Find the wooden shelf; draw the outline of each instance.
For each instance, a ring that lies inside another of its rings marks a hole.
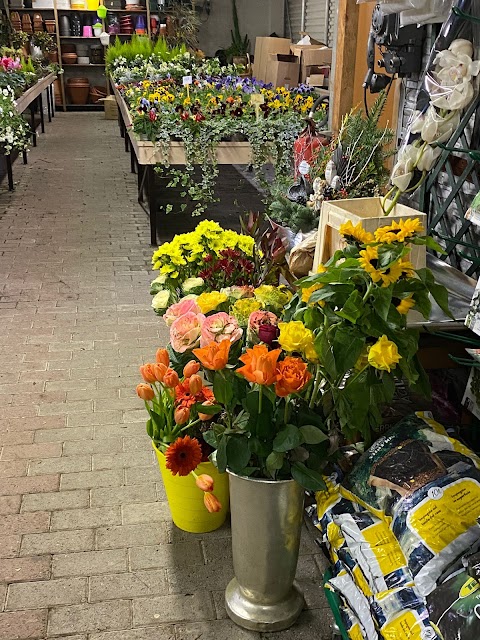
[[[14,12],[35,13],[40,13],[45,11],[52,12],[55,10],[52,8],[35,9],[31,8],[19,8],[9,7],[8,9],[10,13]]]
[[[62,67],[105,67],[105,65],[104,63],[100,64],[94,64],[90,63],[88,64],[77,63],[73,64],[62,64]]]
[[[69,39],[88,40],[99,40],[99,37],[95,36],[90,37],[80,36],[60,36],[61,39]]]
[[[138,14],[147,13],[147,9],[136,10],[116,9],[108,9],[106,10],[112,13],[121,13],[134,14]]]

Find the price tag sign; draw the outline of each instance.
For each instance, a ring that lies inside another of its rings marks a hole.
[[[256,119],[259,120],[260,118],[260,106],[265,103],[265,96],[262,94],[251,94],[250,99],[251,104],[254,106],[256,114]]]
[[[191,76],[184,76],[183,79],[183,86],[187,86],[192,84],[193,82],[193,77]]]
[[[310,166],[308,162],[304,160],[299,164],[298,169],[301,175],[305,176],[309,174],[310,170]]]

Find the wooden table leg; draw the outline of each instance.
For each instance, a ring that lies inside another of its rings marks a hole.
[[[28,162],[27,151],[25,148],[22,152],[23,162],[23,163],[25,166]]]
[[[40,116],[41,129],[41,133],[45,133],[45,126],[43,108],[43,95],[40,93],[38,97],[39,108]]]
[[[49,124],[52,120],[51,110],[50,91],[49,92],[50,87],[47,87],[46,90],[47,109],[48,119]]]
[[[5,156],[7,169],[8,183],[8,187],[10,191],[14,191],[13,174],[12,168],[11,155],[9,154]]]
[[[34,107],[36,103],[36,99],[29,105],[30,111],[30,122],[31,126],[32,142],[34,147],[38,146],[37,145],[37,137],[35,125],[35,111]]]
[[[135,174],[136,171],[135,166],[135,162],[136,158],[133,145],[131,143],[130,148],[130,161],[131,173]]]
[[[147,175],[146,184],[150,221],[151,245],[156,247],[157,243],[157,201],[155,195],[155,165],[148,165],[146,168]]]

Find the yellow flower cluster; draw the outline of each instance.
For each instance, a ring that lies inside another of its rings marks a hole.
[[[377,246],[367,246],[364,250],[360,251],[358,260],[360,265],[370,276],[374,283],[382,282],[382,287],[387,287],[396,282],[403,276],[410,277],[414,277],[414,266],[410,261],[406,260],[400,259],[385,269],[378,269],[378,260],[379,258]]]
[[[376,369],[383,370],[390,372],[392,368],[395,368],[397,363],[400,361],[401,357],[398,352],[398,349],[396,344],[388,339],[386,335],[382,335],[377,341],[369,350],[368,355],[368,363]]]
[[[254,298],[243,298],[236,301],[233,306],[231,310],[232,315],[236,318],[240,326],[245,327],[248,325],[248,321],[251,314],[252,313],[261,309],[261,303]]]
[[[405,220],[401,220],[398,222],[394,220],[391,225],[378,228],[375,232],[375,239],[377,242],[390,244],[394,242],[404,242],[414,237],[418,233],[424,231],[423,226],[418,218],[413,219],[409,218]]]
[[[250,236],[241,235],[231,230],[225,230],[216,222],[205,220],[200,223],[193,232],[176,235],[171,242],[165,243],[154,252],[152,259],[153,269],[158,270],[172,278],[178,278],[180,269],[195,271],[194,266],[202,261],[205,256],[211,253],[218,255],[223,248],[239,249],[249,256],[253,255],[254,241]]]
[[[206,314],[217,309],[221,305],[228,301],[228,295],[216,291],[210,292],[205,292],[201,294],[196,298],[196,302],[201,311],[201,313]]]
[[[340,225],[339,231],[340,235],[344,236],[348,240],[346,241],[352,240],[361,244],[366,244],[370,243],[374,241],[374,237],[372,233],[366,231],[363,227],[361,223],[354,225],[349,219],[349,221]]]
[[[277,287],[272,285],[262,285],[254,290],[254,295],[264,308],[268,308],[277,313],[281,311],[290,300],[292,296],[291,292],[285,287],[281,285]]]
[[[289,322],[280,322],[278,325],[280,332],[278,339],[280,346],[287,352],[302,353],[310,362],[318,362],[318,356],[314,346],[314,335],[312,331],[304,326],[301,321],[291,321]]]

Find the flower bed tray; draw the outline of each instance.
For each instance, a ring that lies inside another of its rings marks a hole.
[[[137,160],[140,165],[170,164],[175,165],[186,165],[184,145],[182,142],[171,142],[169,149],[169,157],[165,158],[163,151],[160,146],[148,141],[141,140],[132,132],[132,123],[128,107],[122,96],[114,86],[114,94],[129,137],[136,154]],[[216,150],[216,159],[218,164],[230,165],[235,164],[246,165],[251,163],[252,159],[251,147],[249,142],[220,142]]]
[[[19,114],[23,113],[34,100],[49,86],[56,80],[56,74],[51,73],[40,79],[31,87],[20,96],[16,101],[16,109]]]
[[[340,225],[350,220],[354,226],[360,222],[366,231],[373,232],[379,227],[390,224],[393,220],[397,221],[409,218],[419,218],[426,230],[427,222],[427,215],[405,205],[396,204],[391,214],[385,217],[381,204],[381,199],[372,197],[331,201],[323,201],[321,210],[314,261],[313,270],[316,271],[319,264],[325,262],[334,255],[335,251],[342,246],[343,241],[338,232]],[[426,251],[425,246],[413,246],[411,252],[410,259],[416,269],[426,267]],[[387,205],[391,202],[387,200]]]

